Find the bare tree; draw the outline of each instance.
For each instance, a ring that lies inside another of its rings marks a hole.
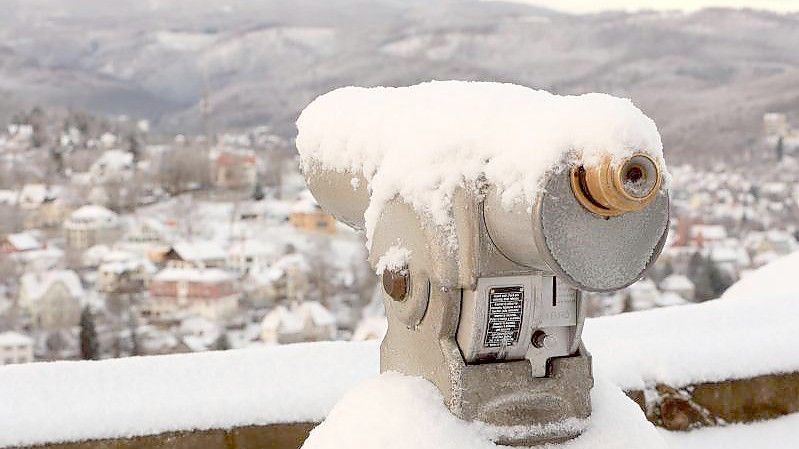
[[[24,212],[15,205],[4,204],[0,204],[0,234],[7,234],[21,231],[24,223]]]
[[[159,180],[162,186],[173,195],[197,188],[207,187],[210,182],[210,167],[207,152],[201,148],[188,146],[186,147],[177,147],[163,156],[159,169]]]

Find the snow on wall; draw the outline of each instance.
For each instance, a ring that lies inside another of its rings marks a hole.
[[[0,367],[0,447],[48,442],[144,435],[177,430],[220,428],[256,424],[321,421],[348,389],[378,373],[379,346],[374,342],[360,343],[312,343],[220,352],[121,359],[93,362],[54,362]],[[624,390],[639,389],[659,382],[678,387],[692,383],[727,380],[774,373],[799,371],[799,334],[795,320],[799,313],[799,290],[790,274],[795,274],[799,261],[798,252],[752,273],[730,289],[723,299],[703,303],[587,320],[584,335],[585,344],[592,353],[598,388],[608,404],[615,404],[614,393],[602,385],[608,382]]]
[[[40,443],[135,436],[180,430],[226,428],[237,426],[289,422],[317,422],[323,418],[345,391],[378,371],[378,345],[373,342],[361,343],[314,343],[218,352],[118,359],[95,362],[60,362],[11,365],[0,368],[0,447],[32,445]]]
[[[718,300],[672,308],[665,308],[587,320],[583,335],[586,346],[593,356],[595,371],[605,376],[624,389],[639,389],[658,383],[665,383],[675,387],[696,383],[746,378],[767,374],[799,371],[799,325],[796,318],[799,314],[799,288],[793,279],[799,268],[799,251],[782,258],[757,270],[735,284]]]
[[[799,301],[799,287],[796,282],[795,277],[799,270],[799,251],[793,253],[780,258],[748,274],[725,291],[722,298],[726,300],[730,299],[758,301],[765,301],[779,299],[793,299]]]
[[[799,358],[795,349],[799,344],[799,335],[796,317],[799,313],[799,300],[775,301],[765,305],[762,300],[720,300],[698,304],[587,320],[583,336],[588,350],[593,354],[596,373],[607,377],[624,389],[642,389],[660,382],[676,387],[697,383],[738,379],[773,373],[799,371]]]
[[[445,226],[450,222],[450,199],[456,187],[475,185],[483,179],[499,187],[507,207],[518,201],[529,202],[535,197],[546,173],[579,156],[586,165],[597,164],[606,153],[617,160],[638,151],[645,151],[663,164],[662,143],[655,124],[629,100],[596,93],[574,96],[561,96],[512,84],[456,81],[435,81],[408,87],[342,88],[318,97],[299,116],[296,142],[305,173],[319,168],[363,174],[369,185],[372,197],[364,216],[368,241],[384,204],[397,194],[421,213],[427,214],[436,225]]]
[[[717,427],[700,428],[686,432],[672,432],[662,429],[658,429],[669,448],[676,449],[794,449],[799,446],[799,412],[766,421],[733,424]]]

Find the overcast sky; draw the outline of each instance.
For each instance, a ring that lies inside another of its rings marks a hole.
[[[675,9],[691,11],[707,7],[744,7],[773,10],[783,12],[790,12],[799,11],[799,0],[673,0],[550,0],[512,0],[542,6],[554,9],[578,13],[585,12],[593,12],[610,9],[636,10],[641,9],[673,10]]]

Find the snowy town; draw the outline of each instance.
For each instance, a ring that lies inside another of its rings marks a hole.
[[[375,338],[381,336],[380,305],[373,297],[376,278],[367,264],[361,238],[320,209],[306,190],[290,145],[264,128],[216,136],[212,144],[204,139],[176,136],[165,142],[151,143],[146,122],[123,119],[91,130],[85,123],[59,122],[35,123],[38,111],[31,111],[26,120],[10,124],[0,138],[1,170],[0,213],[2,217],[0,311],[0,364],[37,361],[188,352],[308,341]]]
[[[720,449],[796,449],[799,445],[799,148],[799,0],[291,0],[0,0],[0,449]]]
[[[78,113],[49,115],[39,108],[21,113],[0,136],[0,365],[39,361],[91,359],[218,350],[311,341],[381,339],[386,329],[381,290],[368,264],[363,238],[318,207],[305,186],[291,142],[262,127],[212,136],[158,136],[150,133],[148,122],[124,117],[102,120]],[[669,238],[660,258],[647,276],[624,290],[608,294],[587,293],[589,317],[715,300],[747,273],[797,249],[799,209],[799,133],[782,114],[766,114],[755,168],[745,173],[730,167],[702,170],[686,165],[672,167],[671,221]]]

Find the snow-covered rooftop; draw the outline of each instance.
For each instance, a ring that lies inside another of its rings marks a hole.
[[[218,259],[226,259],[226,252],[220,245],[212,241],[194,241],[192,242],[181,242],[177,243],[173,246],[173,250],[185,261],[195,261],[197,262]]]
[[[0,333],[0,346],[28,346],[33,344],[33,339],[23,334],[17,332],[11,331],[8,331]]]
[[[97,205],[86,205],[72,212],[64,224],[68,227],[86,226],[103,227],[114,227],[117,225],[119,218],[117,214],[107,208]]]
[[[41,249],[41,245],[39,241],[30,233],[24,232],[22,233],[18,233],[8,234],[6,238],[9,244],[10,244],[18,251],[26,251],[38,249]]]
[[[21,285],[20,289],[26,296],[30,300],[35,301],[39,299],[56,283],[63,283],[70,295],[77,298],[83,298],[84,290],[79,277],[73,270],[53,270],[40,273],[34,273],[30,272],[23,275],[20,281]]]
[[[332,313],[317,301],[305,301],[299,304],[288,307],[280,305],[268,313],[264,318],[262,322],[262,329],[277,330],[281,332],[294,333],[302,331],[306,323],[311,323],[315,326],[335,325],[335,318]]]

